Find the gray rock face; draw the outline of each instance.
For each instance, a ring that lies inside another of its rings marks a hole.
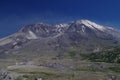
[[[0,70],[0,80],[15,80],[15,76],[4,70]]]
[[[93,52],[95,50],[99,48],[99,50],[104,47],[118,46],[120,43],[120,31],[116,29],[108,27],[105,27],[97,24],[88,20],[79,20],[81,21],[77,21],[66,24],[62,24],[54,25],[39,23],[41,24],[36,24],[28,25],[24,27],[20,30],[14,34],[9,36],[2,39],[0,39],[0,54],[8,53],[12,51],[18,50],[23,51],[21,50],[25,51],[24,49],[33,51],[37,53],[36,51],[43,53],[47,53],[46,50],[49,52],[49,51],[53,53],[59,53],[58,50],[62,51],[61,54],[62,53],[71,49],[74,49],[82,52],[85,53]]]

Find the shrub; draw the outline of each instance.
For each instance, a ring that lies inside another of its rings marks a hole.
[[[76,52],[74,51],[73,51],[69,52],[69,54],[70,58],[74,58],[76,56]]]

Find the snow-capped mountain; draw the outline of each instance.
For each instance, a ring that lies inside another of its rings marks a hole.
[[[31,53],[33,50],[37,55],[38,53],[44,55],[41,53],[47,53],[50,55],[54,55],[52,54],[53,52],[55,56],[56,55],[64,53],[70,50],[82,51],[80,52],[83,53],[90,53],[98,49],[100,50],[105,47],[111,48],[110,47],[118,46],[120,43],[120,31],[116,29],[110,27],[106,27],[97,24],[88,20],[79,20],[70,23],[62,24],[56,24],[54,25],[41,23],[39,24],[35,24],[27,25],[20,30],[14,34],[4,38],[0,39],[0,54],[7,54],[17,52],[16,54],[19,53],[24,53],[23,55],[27,53],[27,52]],[[61,51],[63,52],[60,52]]]

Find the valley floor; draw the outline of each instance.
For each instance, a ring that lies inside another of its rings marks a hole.
[[[95,62],[81,61],[75,61],[71,59],[64,59],[60,60],[53,60],[50,64],[50,62],[42,64],[35,63],[30,61],[31,62],[25,62],[27,63],[21,62],[17,64],[13,61],[7,60],[0,60],[1,68],[2,69],[4,68],[9,76],[11,76],[11,78],[9,79],[6,77],[8,79],[0,79],[0,80],[120,80],[120,69],[119,64],[107,63],[99,62]],[[64,64],[61,63],[64,61]]]

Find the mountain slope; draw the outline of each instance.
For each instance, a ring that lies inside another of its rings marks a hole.
[[[72,51],[76,51],[79,53],[84,54],[88,54],[97,51],[99,51],[106,47],[109,48],[116,46],[119,46],[120,42],[120,31],[116,29],[109,27],[105,27],[97,24],[88,20],[79,20],[70,23],[54,25],[39,23],[41,24],[34,24],[28,25],[24,27],[20,30],[14,34],[9,36],[2,39],[0,39],[0,56],[5,56],[5,57],[9,55],[9,57],[12,56],[17,57],[17,58],[21,56],[22,58],[26,56],[32,57],[39,56],[55,56],[59,57],[67,55],[68,52]]]

